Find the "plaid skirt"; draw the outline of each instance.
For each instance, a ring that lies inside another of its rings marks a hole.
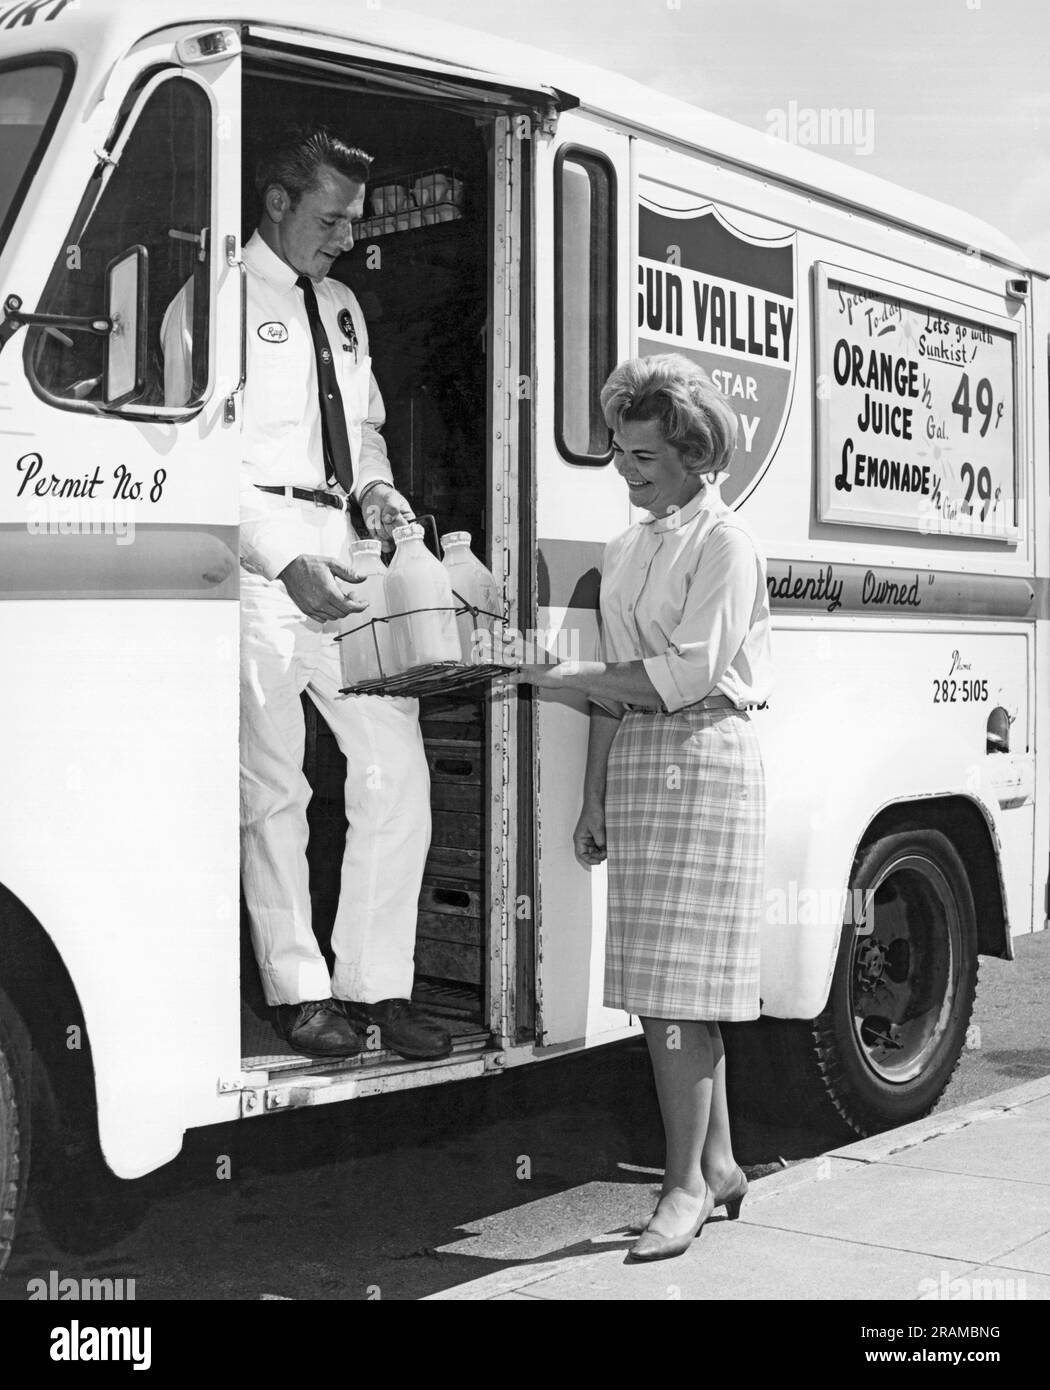
[[[765,779],[757,735],[747,715],[731,709],[686,710],[670,715],[630,712],[624,716],[609,754],[605,810],[609,883],[604,1004],[637,1015],[681,1020],[744,1021],[759,1016],[759,951],[764,885]]]

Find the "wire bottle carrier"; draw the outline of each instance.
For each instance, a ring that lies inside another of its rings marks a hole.
[[[475,620],[476,630],[487,635],[494,654],[497,643],[496,635],[481,624],[481,620],[492,619],[498,632],[506,620],[505,615],[474,607],[453,589],[453,596],[460,606],[452,610],[445,608],[419,608],[371,619],[336,636],[339,643],[368,630],[380,676],[341,688],[342,696],[363,694],[420,698],[462,689],[504,676],[516,669],[515,663],[490,661],[446,661],[426,663],[398,673],[385,672],[377,630],[380,624],[391,625],[423,612],[453,612],[458,617],[469,614]]]

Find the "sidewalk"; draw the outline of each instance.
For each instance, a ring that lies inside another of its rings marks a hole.
[[[651,1213],[653,1189],[644,1184],[596,1184],[522,1206],[480,1224],[475,1234],[442,1250],[493,1259],[500,1228],[515,1232],[516,1264],[430,1296],[431,1300],[860,1299],[1040,1300],[1050,1298],[1050,1074],[974,1103],[838,1149],[753,1182],[737,1223],[729,1223],[720,1208],[684,1257],[650,1264],[628,1263],[625,1255],[633,1239],[625,1227]],[[551,1252],[550,1235],[574,1229],[580,1238]],[[522,1233],[536,1241],[531,1258],[522,1248]]]

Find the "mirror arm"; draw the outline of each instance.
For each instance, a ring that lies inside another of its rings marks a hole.
[[[54,314],[25,312],[21,310],[22,301],[18,295],[12,294],[4,300],[4,318],[0,326],[0,350],[21,326],[55,327],[75,331],[83,331],[105,337],[111,334],[114,327],[113,320],[106,315],[88,316],[73,316]]]

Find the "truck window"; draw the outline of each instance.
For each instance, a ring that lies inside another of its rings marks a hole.
[[[146,98],[124,143],[115,145],[116,166],[101,160],[93,173],[73,223],[62,244],[39,306],[42,312],[84,315],[104,312],[106,299],[106,269],[113,259],[136,246],[145,246],[148,278],[147,361],[145,388],[129,406],[131,414],[144,407],[199,404],[207,388],[211,201],[211,111],[208,97],[195,81],[176,75],[161,81]],[[85,333],[35,329],[26,342],[27,369],[36,388],[55,405],[91,410],[102,399],[104,339]],[[186,354],[186,380],[177,400],[166,400],[162,326],[168,346],[175,331]]]
[[[610,436],[600,408],[599,391],[616,362],[616,186],[614,169],[602,154],[567,145],[558,155],[555,168],[555,424],[558,448],[566,459],[577,464],[602,465],[611,460]]]
[[[59,116],[72,80],[73,62],[62,56],[40,55],[0,64],[0,250],[2,248]]]

